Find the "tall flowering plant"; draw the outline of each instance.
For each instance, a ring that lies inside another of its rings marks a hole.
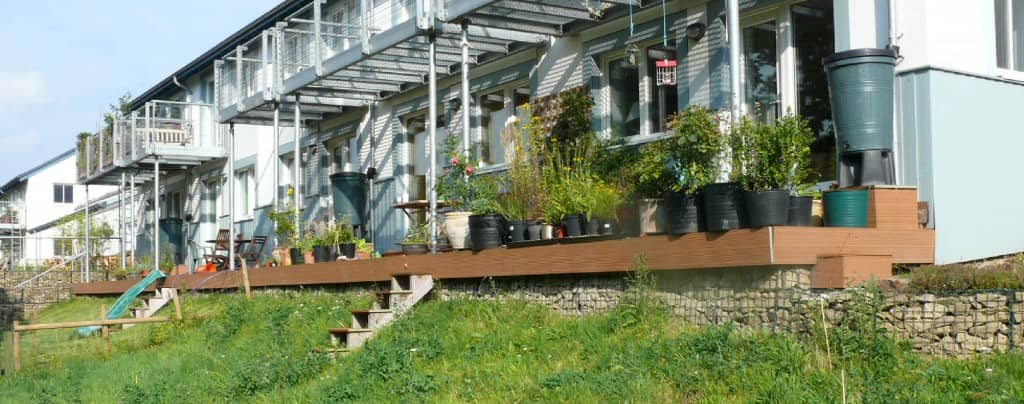
[[[473,191],[470,177],[474,175],[476,162],[463,154],[456,136],[450,134],[445,141],[445,153],[447,166],[443,170],[442,175],[438,178],[437,189],[439,197],[443,199],[453,211],[468,211],[473,198]]]

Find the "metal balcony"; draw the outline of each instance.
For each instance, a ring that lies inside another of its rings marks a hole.
[[[198,165],[211,160],[226,157],[226,151],[222,137],[217,136],[215,111],[213,105],[172,101],[150,101],[140,110],[135,111],[129,116],[115,120],[114,124],[96,134],[80,139],[77,149],[79,182],[91,184],[119,184],[122,169],[131,169],[142,173],[158,159],[166,167]]]

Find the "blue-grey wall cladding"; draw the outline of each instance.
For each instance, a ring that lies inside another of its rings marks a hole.
[[[1024,84],[933,68],[923,68],[915,71],[899,73],[897,78],[899,130],[898,139],[898,159],[900,179],[906,184],[919,186],[919,199],[930,202],[931,222],[936,230],[936,264],[974,260],[1024,251],[1024,216],[1020,209],[1020,202],[1024,197],[1024,191],[1011,173],[1024,147],[1024,115],[1020,112],[1024,101]]]

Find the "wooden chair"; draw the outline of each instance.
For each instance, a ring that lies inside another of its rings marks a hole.
[[[203,255],[203,259],[208,263],[214,263],[218,269],[226,269],[228,260],[227,254],[229,250],[230,236],[230,231],[227,229],[220,229],[217,234],[217,236],[213,246],[204,247],[205,252]]]
[[[254,236],[247,244],[245,251],[236,255],[236,260],[240,262],[246,262],[247,265],[252,262],[251,268],[258,268],[263,251],[268,238],[267,236]]]

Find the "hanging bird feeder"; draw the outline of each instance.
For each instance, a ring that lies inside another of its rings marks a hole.
[[[624,61],[626,66],[635,68],[639,66],[641,50],[636,44],[631,44],[626,47],[624,55]]]
[[[677,71],[678,63],[676,59],[676,50],[666,46],[650,47],[648,50],[648,60],[654,61],[656,72],[656,84],[659,86],[673,86],[677,84]]]

